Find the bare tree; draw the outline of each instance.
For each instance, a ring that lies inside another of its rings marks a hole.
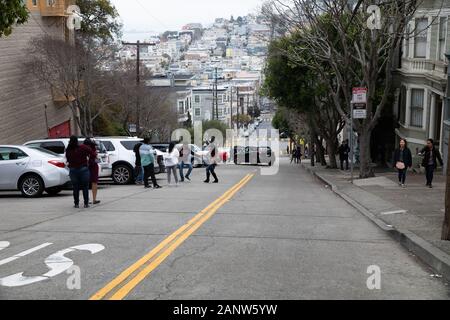
[[[109,82],[101,68],[112,53],[112,48],[105,46],[97,46],[96,51],[92,50],[88,51],[84,46],[78,46],[60,39],[56,39],[49,36],[45,36],[33,39],[29,48],[29,61],[25,64],[25,68],[31,72],[39,79],[50,87],[54,95],[64,97],[64,103],[67,103],[71,108],[73,113],[73,117],[83,136],[91,136],[93,133],[93,121],[113,102],[104,95],[105,91],[109,88]]]
[[[337,110],[349,125],[350,121],[350,107],[352,99],[352,86],[367,87],[368,91],[367,111],[368,117],[364,120],[355,120],[353,124],[360,140],[360,178],[374,176],[371,166],[370,147],[371,134],[377,124],[383,110],[387,105],[393,89],[393,71],[395,67],[396,57],[408,24],[422,2],[421,0],[394,1],[388,0],[373,1],[369,0],[356,1],[342,0],[273,0],[272,5],[284,19],[284,23],[289,29],[301,32],[303,41],[297,44],[296,49],[290,52],[291,58],[296,63],[312,67],[329,79],[327,84],[330,95]],[[378,5],[381,10],[382,18],[377,28],[372,30],[368,28],[368,22],[371,18],[368,12],[369,5]],[[302,58],[305,50],[310,52],[314,59],[306,61]],[[332,71],[331,77],[327,70],[328,66]]]

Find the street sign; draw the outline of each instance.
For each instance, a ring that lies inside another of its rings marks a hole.
[[[366,104],[367,102],[367,88],[353,88],[353,101],[351,101],[355,104]]]
[[[129,132],[131,133],[135,133],[137,132],[137,128],[136,124],[129,124]]]
[[[366,104],[354,104],[353,107],[353,118],[356,119],[366,119],[367,117],[367,113]]]

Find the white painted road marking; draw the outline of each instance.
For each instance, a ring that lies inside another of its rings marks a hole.
[[[398,210],[394,211],[382,212],[381,215],[386,215],[401,214],[407,213],[407,210]]]
[[[23,272],[8,276],[0,279],[0,285],[8,287],[16,287],[28,285],[50,279],[64,272],[72,267],[74,263],[71,259],[65,257],[65,254],[76,251],[88,251],[92,254],[95,254],[105,249],[104,245],[96,244],[87,244],[73,247],[59,251],[45,259],[45,263],[50,270],[45,274],[41,276],[37,276],[29,277],[23,276]],[[23,255],[29,254],[31,250],[36,251],[42,248],[42,246],[52,244],[45,244],[21,253]],[[4,263],[10,262],[12,258],[10,258],[3,261],[10,260]],[[19,256],[15,259],[21,258]]]
[[[9,247],[10,243],[6,241],[0,241],[0,251],[8,247]]]
[[[28,250],[22,252],[16,255],[6,259],[1,260],[0,262],[0,266],[16,260],[20,258],[28,255],[42,249],[51,245],[53,244],[51,243],[45,243],[43,244]]]

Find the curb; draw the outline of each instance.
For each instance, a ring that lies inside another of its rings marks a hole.
[[[384,231],[388,233],[394,240],[398,242],[409,251],[413,253],[424,262],[435,270],[440,274],[448,281],[450,281],[450,255],[439,249],[429,242],[418,236],[411,231],[387,225],[384,221],[376,217],[374,213],[362,206],[362,205],[352,198],[340,191],[336,185],[310,168],[302,164],[303,169],[330,187],[332,191],[356,209]]]

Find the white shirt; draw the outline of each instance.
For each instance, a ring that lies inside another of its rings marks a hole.
[[[170,167],[177,166],[179,162],[180,153],[179,152],[177,148],[174,148],[172,152],[166,156],[165,157],[164,162],[165,160],[165,165],[166,167]]]

